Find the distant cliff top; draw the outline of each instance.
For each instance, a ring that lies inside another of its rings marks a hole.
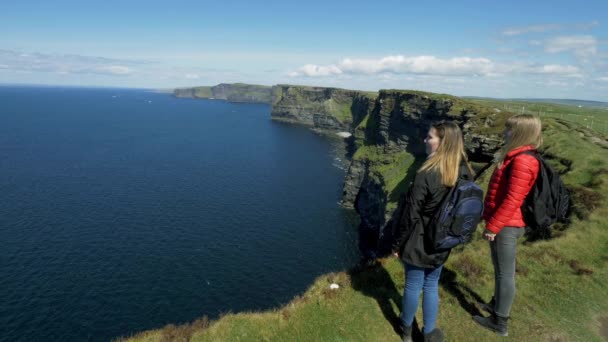
[[[233,102],[262,103],[271,103],[271,91],[272,87],[268,86],[247,84],[243,83],[236,83],[230,84],[226,83],[222,83],[214,86],[203,86],[187,88],[178,88],[173,91],[173,93],[176,97],[185,98],[218,99]]]

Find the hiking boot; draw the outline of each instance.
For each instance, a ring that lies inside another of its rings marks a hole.
[[[405,342],[413,342],[412,335],[412,326],[406,327],[404,326],[402,327],[403,331],[403,337],[402,341]]]
[[[475,316],[473,317],[475,321],[483,327],[496,333],[501,336],[508,336],[507,326],[507,322],[508,318],[502,317],[495,315],[489,317]]]
[[[429,333],[425,334],[424,335],[424,342],[443,342],[444,340],[443,332],[439,328],[435,328],[434,330]]]
[[[489,303],[480,303],[480,305],[481,309],[493,315],[495,314],[495,299],[493,296]]]

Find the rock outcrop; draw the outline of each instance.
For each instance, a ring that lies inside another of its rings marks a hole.
[[[389,222],[400,200],[424,158],[423,139],[431,121],[450,120],[457,122],[463,129],[467,153],[476,168],[480,170],[489,165],[501,141],[499,134],[504,124],[505,113],[500,113],[471,101],[448,95],[399,90],[382,90],[377,94],[344,89],[279,85],[272,88],[272,118],[306,125],[316,128],[329,129],[352,132],[353,136],[349,140],[353,153],[351,163],[344,182],[342,205],[356,209],[365,224],[382,228]]]
[[[354,154],[352,162],[355,167],[350,169],[343,191],[343,205],[356,209],[367,222],[382,227],[389,221],[397,207],[401,195],[407,188],[415,172],[424,159],[424,146],[422,141],[431,122],[443,120],[449,120],[457,122],[463,130],[468,157],[480,171],[489,165],[501,142],[498,134],[502,129],[504,118],[491,109],[453,96],[410,91],[392,90],[382,90],[366,122],[363,137],[359,136],[359,149]],[[361,179],[357,195],[353,201],[353,193],[357,192],[355,179]],[[366,173],[362,176],[357,165],[366,165]],[[383,194],[379,194],[379,189],[384,190]],[[350,174],[354,171],[356,177]]]
[[[371,111],[376,97],[375,93],[333,88],[281,85],[275,85],[272,90],[272,104],[271,117],[276,120],[285,121],[307,125],[314,128],[344,131],[350,131]]]
[[[255,85],[240,83],[231,84],[223,83],[215,86],[206,86],[187,88],[178,88],[174,90],[174,96],[182,98],[191,98],[214,99],[226,100],[230,102],[263,103],[271,104],[271,93],[272,87],[259,85]]]

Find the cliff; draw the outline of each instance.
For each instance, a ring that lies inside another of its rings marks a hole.
[[[499,135],[507,115],[489,106],[485,106],[476,102],[449,95],[407,90],[381,90],[379,93],[335,88],[303,86],[281,84],[272,87],[237,83],[233,84],[221,84],[211,87],[178,88],[173,91],[176,97],[219,99],[235,102],[271,103],[271,119],[306,125],[316,129],[346,131],[353,134],[348,143],[351,162],[344,184],[342,202],[345,207],[353,208],[359,213],[364,224],[384,228],[398,206],[400,195],[405,191],[424,155],[423,138],[431,122],[441,120],[452,120],[458,122],[463,130],[468,156],[478,171],[482,171],[490,164],[501,140]]]
[[[271,87],[267,86],[246,84],[242,83],[237,83],[231,84],[223,83],[215,86],[204,86],[188,88],[178,88],[174,90],[174,96],[182,98],[191,98],[214,99],[226,100],[232,102],[263,103],[271,103]]]
[[[354,208],[360,215],[364,224],[382,228],[389,222],[399,204],[400,196],[405,192],[415,173],[425,157],[423,139],[431,122],[443,120],[451,120],[457,122],[463,130],[467,154],[477,171],[481,171],[489,166],[501,141],[499,134],[504,124],[505,115],[500,115],[491,108],[481,106],[453,96],[412,91],[390,90],[381,90],[373,109],[365,119],[355,128],[354,143],[356,150],[346,177],[343,194],[343,206]]]
[[[354,126],[358,125],[371,110],[375,102],[377,93],[335,88],[314,87],[286,85],[277,85],[272,88],[272,104],[271,115],[272,119],[302,124],[321,129],[331,129],[343,131],[351,131]]]
[[[349,141],[353,155],[344,185],[342,203],[345,207],[354,208],[360,215],[363,223],[376,227],[384,227],[390,219],[399,202],[400,195],[405,191],[424,155],[423,137],[432,121],[451,120],[458,122],[463,130],[467,152],[477,170],[484,170],[490,163],[501,142],[500,135],[506,116],[491,108],[460,98],[448,95],[404,90],[382,90],[377,93],[331,88],[278,85],[273,87],[272,108],[271,115],[273,119],[305,124],[314,128],[330,129],[352,132],[353,136]]]

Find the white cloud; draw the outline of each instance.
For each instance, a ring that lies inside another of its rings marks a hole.
[[[545,52],[552,53],[567,52],[571,51],[577,56],[582,58],[596,55],[597,51],[597,45],[598,43],[596,38],[590,35],[582,35],[578,36],[562,36],[553,38],[545,41]]]
[[[570,84],[568,82],[562,81],[552,80],[548,80],[550,81],[542,82],[537,82],[537,84],[541,86],[560,87],[568,87]]]
[[[579,78],[583,77],[582,72],[578,67],[570,65],[552,64],[524,63],[520,62],[519,63],[501,64],[497,66],[497,71],[501,76],[512,75],[550,75],[554,76]]]
[[[187,79],[200,79],[200,76],[197,74],[186,74],[185,77]]]
[[[432,56],[423,56],[407,57],[399,55],[389,56],[377,59],[359,59],[347,58],[335,64],[324,65],[307,64],[287,74],[291,77],[326,77],[340,75],[375,75],[386,78],[385,74],[405,74],[439,76],[449,76],[490,77],[502,76],[508,74],[547,74],[571,77],[581,77],[579,68],[574,66],[554,64],[544,65],[521,63],[498,63],[486,58],[458,57],[443,59]]]
[[[504,36],[510,37],[532,33],[541,33],[550,32],[569,29],[576,30],[588,30],[593,28],[599,26],[599,21],[592,21],[587,23],[569,24],[539,24],[526,26],[516,27],[512,27],[504,29],[501,33]]]
[[[404,74],[408,73],[415,74],[442,75],[469,75],[473,74],[486,75],[490,73],[494,67],[492,62],[485,58],[458,57],[449,59],[442,59],[432,56],[425,56],[407,57],[399,55],[397,56],[389,56],[378,59],[356,59],[346,58],[336,64],[322,66],[311,64],[307,64],[288,74],[292,77],[304,76],[309,77],[320,77],[345,74],[364,74],[369,75],[387,73]]]
[[[444,81],[448,83],[459,84],[464,84],[468,82],[464,79],[460,78],[446,78]]]
[[[504,47],[500,47],[496,49],[496,52],[503,54],[513,53],[517,51],[516,50],[512,48]]]
[[[606,82],[608,82],[608,76],[604,77],[600,77],[596,78],[597,81]]]
[[[130,74],[132,71],[129,67],[117,65],[114,65],[110,66],[103,66],[99,68],[98,69],[99,73],[106,73],[116,75],[123,75]]]
[[[541,74],[549,74],[566,76],[573,77],[582,77],[579,68],[574,66],[568,65],[563,65],[551,64],[549,65],[544,65],[537,68],[533,72]]]
[[[90,74],[113,75],[123,76],[133,73],[132,66],[146,64],[149,62],[141,61],[134,61],[122,60],[93,56],[67,55],[60,55],[36,53],[26,53],[8,50],[0,50],[0,64],[5,69],[21,72],[52,72],[62,74]]]
[[[368,74],[372,74],[380,72],[407,73],[438,75],[457,75],[480,74],[485,74],[489,73],[493,66],[491,61],[485,58],[478,58],[460,57],[448,59],[442,59],[432,56],[419,56],[415,57],[393,56],[389,56],[378,60],[367,60],[345,59],[340,64],[341,69],[347,72]]]
[[[595,20],[588,23],[575,24],[574,27],[582,30],[594,28],[599,26],[600,25],[599,21]]]
[[[533,25],[521,27],[514,27],[508,28],[502,31],[502,35],[507,36],[515,36],[530,33],[539,33],[558,30],[562,28],[562,25],[554,24],[541,24],[539,25]]]
[[[342,70],[340,70],[337,66],[333,65],[325,66],[319,66],[312,64],[306,64],[298,69],[297,71],[291,72],[288,75],[292,77],[302,76],[313,77],[326,76],[337,75],[342,74]]]

